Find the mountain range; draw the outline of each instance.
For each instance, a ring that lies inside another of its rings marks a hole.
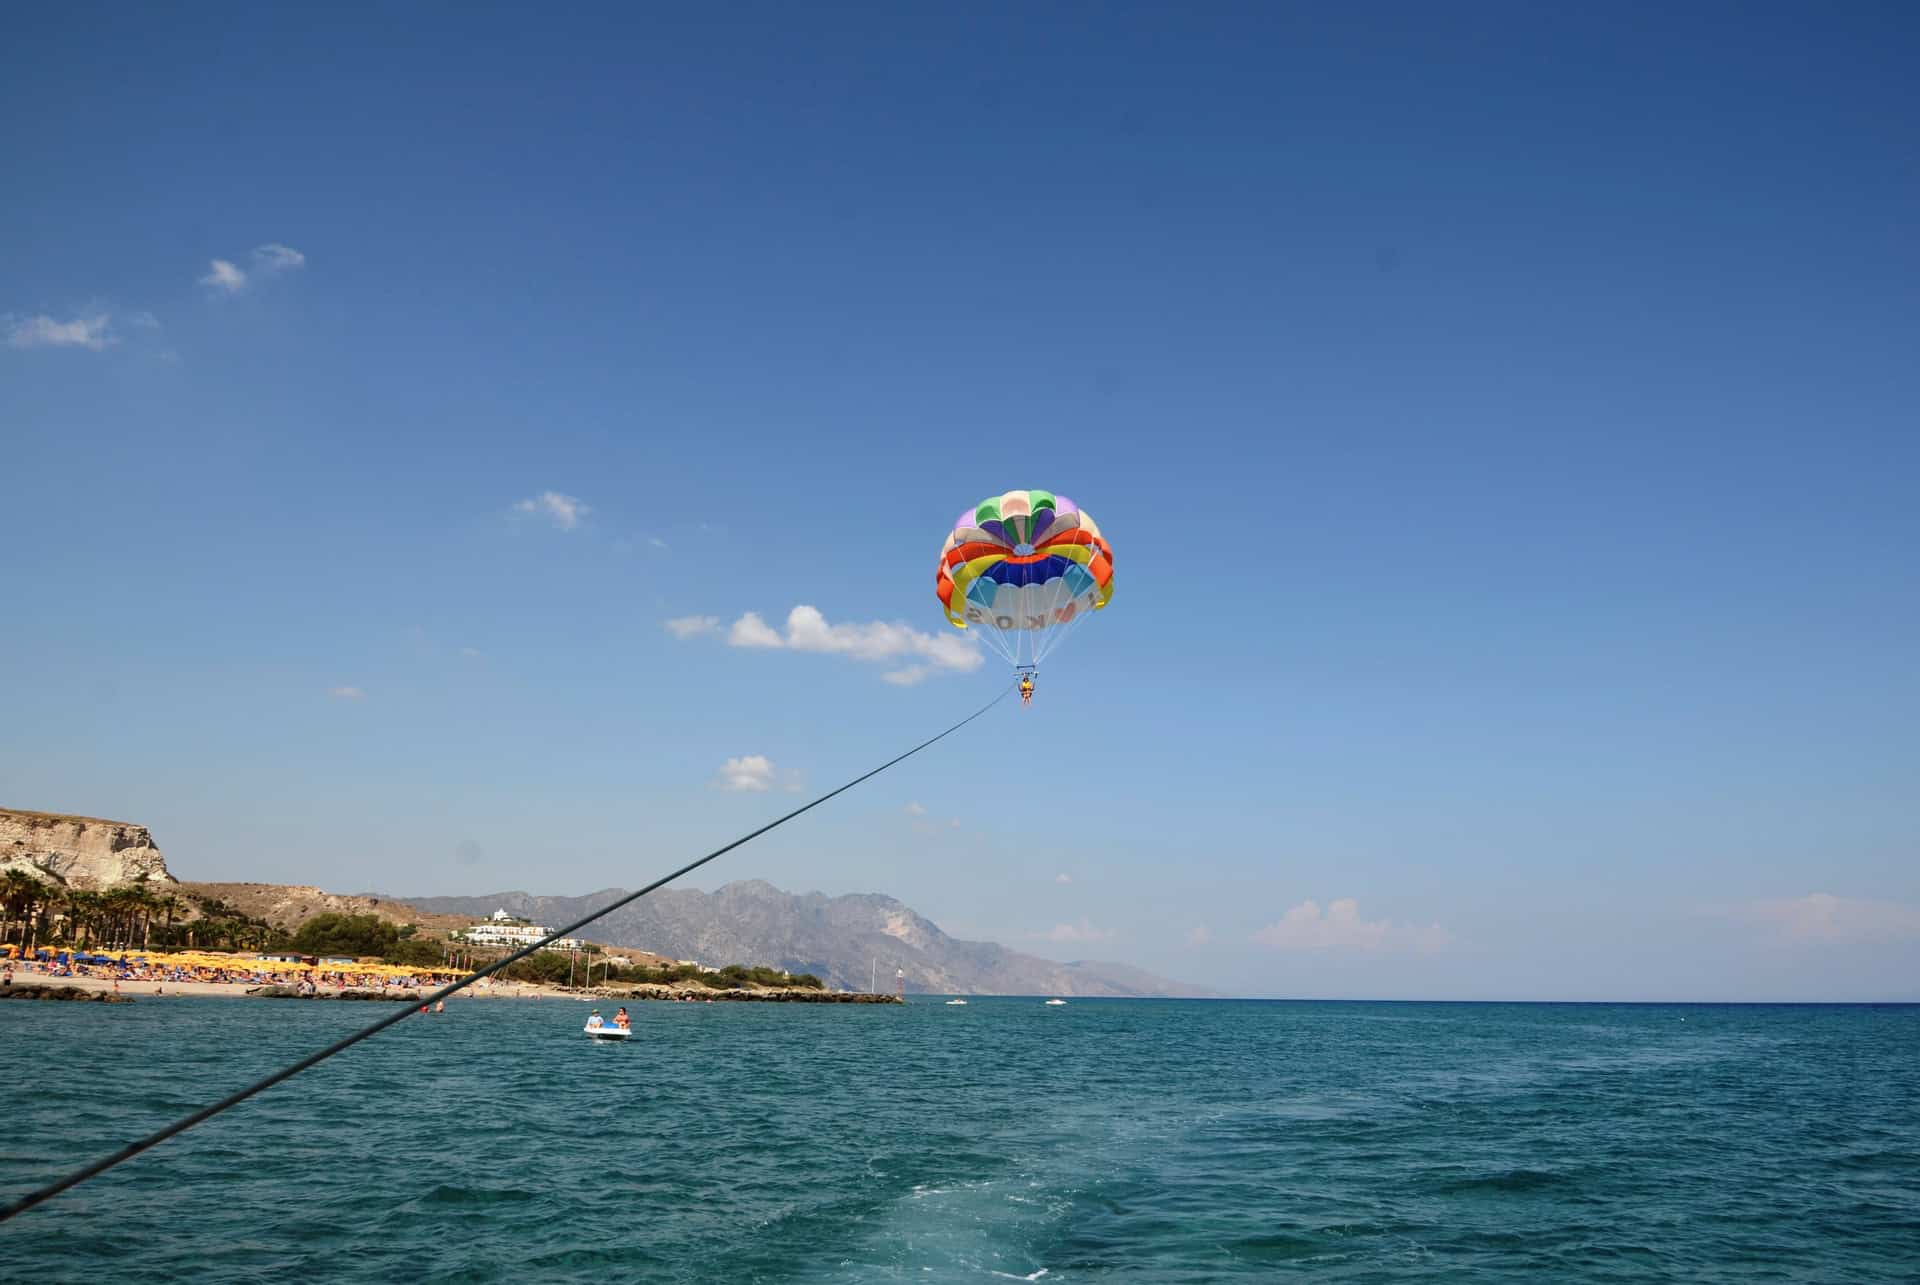
[[[1017,952],[995,943],[955,939],[901,902],[878,893],[830,897],[818,892],[794,895],[759,879],[731,883],[711,893],[667,888],[609,914],[585,931],[595,940],[703,963],[764,965],[817,975],[833,987],[864,991],[875,976],[885,990],[900,972],[905,990],[920,993],[1168,997],[1205,997],[1214,993],[1114,962],[1082,961],[1063,963]],[[484,917],[498,910],[550,927],[569,923],[626,895],[622,889],[609,889],[579,897],[547,897],[514,890],[474,897],[408,896],[400,899],[423,912]]]

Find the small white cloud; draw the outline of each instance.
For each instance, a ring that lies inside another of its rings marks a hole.
[[[1112,930],[1097,928],[1084,918],[1078,924],[1060,923],[1043,935],[1045,940],[1060,944],[1097,942],[1111,940],[1115,935]]]
[[[647,539],[650,547],[661,550],[666,550],[670,548],[668,542],[661,538],[656,536],[651,536]]]
[[[918,663],[885,671],[884,680],[897,685],[913,685],[937,670],[970,671],[983,665],[983,657],[974,642],[958,635],[930,634],[902,624],[879,621],[832,624],[817,608],[804,604],[793,607],[786,618],[784,635],[755,612],[746,612],[729,628],[728,641],[732,646],[754,648],[784,648],[796,651],[840,655],[867,662],[886,662],[910,658]]]
[[[290,247],[275,242],[254,248],[252,258],[257,271],[269,275],[288,271],[302,267],[306,260],[304,254]]]
[[[245,288],[247,281],[247,274],[230,261],[221,259],[212,259],[210,263],[210,271],[200,279],[200,283],[216,290],[223,291],[230,294],[239,292]]]
[[[1204,924],[1199,924],[1188,932],[1188,941],[1191,946],[1200,947],[1208,945],[1213,938],[1209,928]]]
[[[773,788],[777,782],[775,765],[766,755],[749,755],[728,759],[723,765],[714,784],[720,789],[738,792],[764,792]]]
[[[706,615],[693,615],[666,620],[665,628],[677,638],[683,640],[700,635],[716,632],[721,624],[717,616]]]
[[[880,622],[830,624],[818,609],[805,604],[792,608],[787,619],[788,645],[795,650],[848,655],[864,661],[884,661],[903,656],[921,656],[934,666],[968,671],[979,668],[984,661],[979,651],[958,633],[933,635],[899,624]]]
[[[1360,918],[1357,899],[1345,898],[1333,901],[1324,909],[1314,900],[1307,900],[1287,910],[1279,920],[1253,933],[1251,939],[1257,944],[1289,950],[1344,949],[1377,950],[1438,950],[1452,943],[1452,937],[1436,923],[1424,928],[1394,924],[1387,920],[1367,921]]]
[[[300,251],[279,243],[269,243],[254,248],[249,255],[251,273],[230,260],[217,258],[210,260],[210,271],[200,279],[200,283],[218,292],[236,294],[246,290],[253,281],[269,279],[302,267],[307,259]]]
[[[127,316],[128,324],[140,329],[157,329],[161,327],[161,323],[151,311],[137,311]]]
[[[480,658],[483,654],[480,649],[470,646],[463,646],[458,650],[461,656],[469,658]]]
[[[927,811],[924,805],[916,801],[911,801],[905,806],[904,810],[907,815],[915,817],[922,817],[926,815]]]
[[[591,508],[577,498],[553,491],[545,491],[532,498],[521,500],[514,505],[514,511],[525,514],[542,514],[549,518],[557,529],[569,531],[575,529],[583,518],[592,512]]]
[[[1721,913],[1739,920],[1768,925],[1790,940],[1856,944],[1920,938],[1920,908],[1892,902],[1845,898],[1825,893],[1814,893],[1798,898],[1756,901],[1728,908]]]
[[[365,699],[365,692],[357,686],[344,685],[334,687],[329,690],[329,696],[338,700],[359,701]]]
[[[779,648],[785,645],[781,635],[771,627],[756,613],[748,612],[735,621],[728,631],[728,644],[735,647],[758,648]]]
[[[1069,874],[1062,872],[1055,876],[1054,883],[1061,885],[1070,885],[1073,881]]]
[[[111,314],[102,313],[62,322],[46,315],[7,319],[7,345],[16,349],[51,347],[79,347],[97,352],[118,342],[117,337],[111,334]]]
[[[961,828],[961,819],[957,817],[949,818],[948,827],[950,829],[957,830]]]

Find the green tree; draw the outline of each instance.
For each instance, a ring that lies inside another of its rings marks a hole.
[[[397,949],[400,938],[398,927],[374,915],[355,915],[325,912],[304,922],[293,936],[293,947],[306,954],[319,955],[389,956]]]
[[[20,926],[19,939],[23,954],[31,950],[36,936],[34,926],[41,910],[51,904],[57,893],[53,887],[27,871],[13,869],[0,874],[0,906],[3,910],[0,920],[0,942],[7,939],[12,922],[17,920]]]

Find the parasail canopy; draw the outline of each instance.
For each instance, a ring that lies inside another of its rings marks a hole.
[[[1043,490],[1014,490],[985,500],[963,512],[945,541],[936,575],[936,590],[950,625],[973,629],[1017,668],[1032,669],[1082,620],[1106,606],[1113,594],[1112,550],[1092,518],[1066,497]]]

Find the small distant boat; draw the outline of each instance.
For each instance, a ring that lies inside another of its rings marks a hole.
[[[585,1034],[591,1039],[609,1041],[624,1041],[632,1035],[631,1028],[623,1028],[611,1023],[606,1023],[598,1026],[589,1024],[583,1028]]]
[[[967,1006],[967,1000],[960,998],[955,998],[946,1001],[947,1006]]]
[[[1044,1002],[1046,1006],[1064,1006],[1067,1001],[1057,998],[1052,998]]]

